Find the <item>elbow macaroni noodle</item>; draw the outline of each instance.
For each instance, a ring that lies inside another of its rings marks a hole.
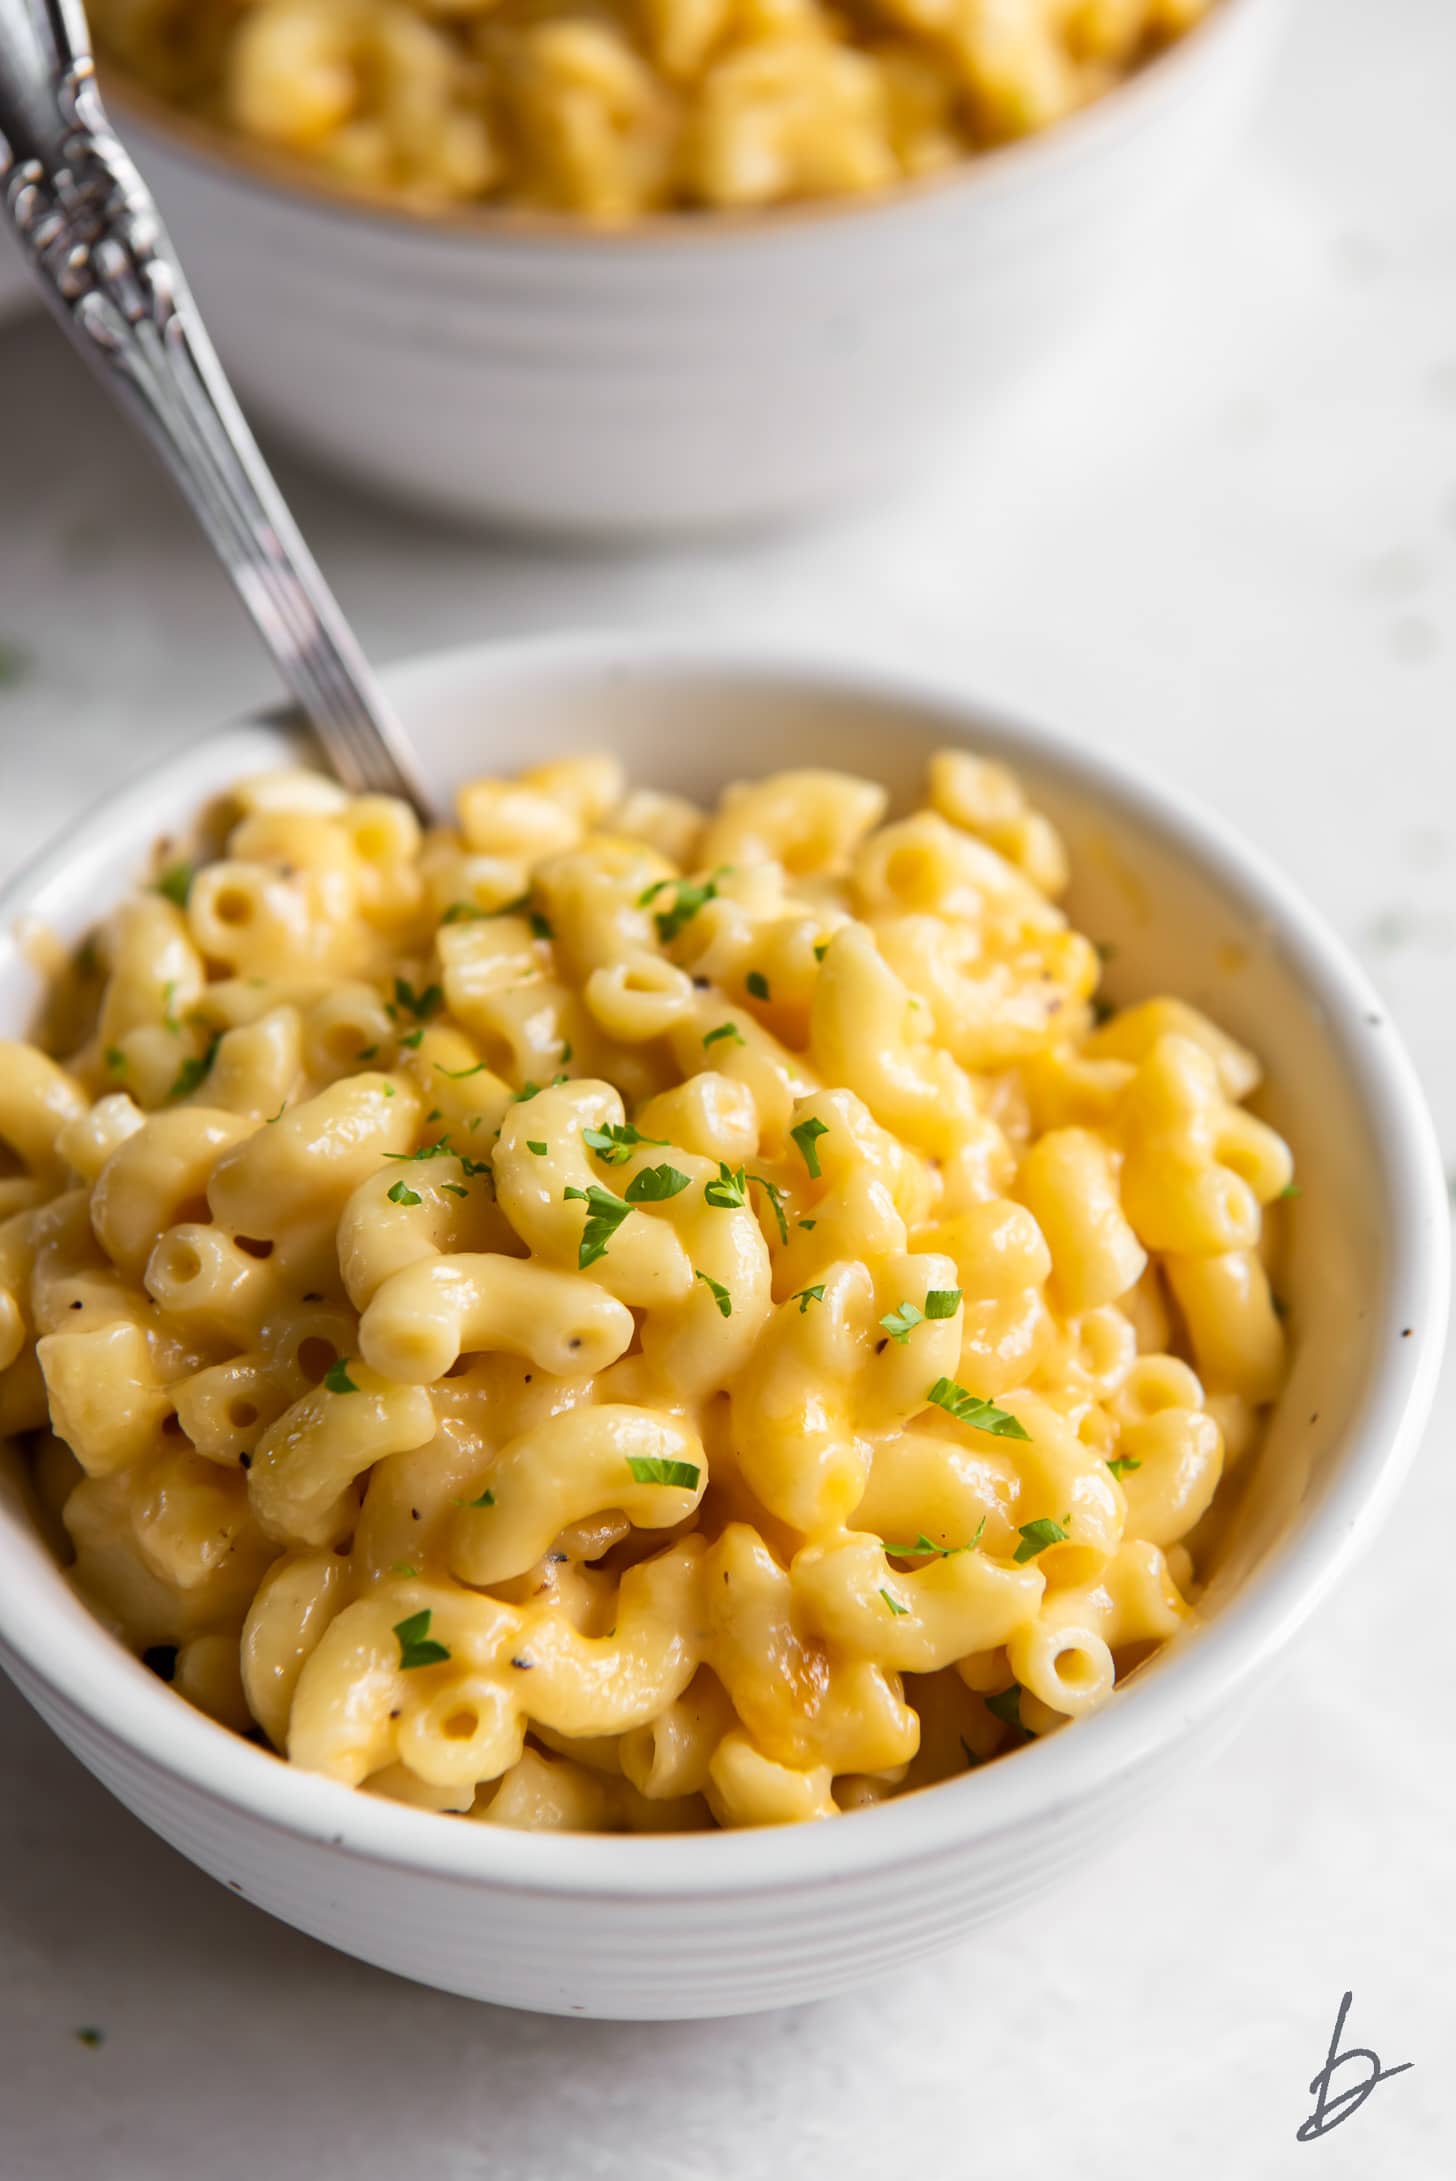
[[[1155,998],[1100,1018],[1098,953],[1055,906],[1066,858],[1009,773],[957,750],[934,758],[924,810],[889,820],[878,786],[808,770],[729,787],[715,812],[625,787],[611,758],[567,760],[461,791],[457,826],[423,834],[405,807],[293,772],[242,783],[198,852],[120,908],[80,951],[40,1046],[0,1047],[0,1429],[29,1441],[37,1493],[64,1522],[80,1590],[115,1631],[196,1705],[303,1766],[388,1798],[493,1824],[654,1830],[820,1818],[960,1773],[1086,1713],[1192,1617],[1201,1528],[1226,1464],[1244,1460],[1285,1371],[1264,1214],[1292,1180],[1287,1147],[1241,1103],[1259,1080],[1255,1060],[1183,1002]]]
[[[972,153],[1043,129],[1099,96],[1200,21],[1213,0],[873,0],[847,14],[814,0],[596,0],[588,9],[553,0],[96,0],[94,14],[107,51],[171,104],[202,114],[241,138],[290,154],[341,185],[427,207],[489,199],[616,223],[672,207],[739,208],[881,190],[901,179],[940,171]]]

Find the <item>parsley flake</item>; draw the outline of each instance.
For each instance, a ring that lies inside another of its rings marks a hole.
[[[462,899],[451,903],[445,911],[441,919],[442,925],[451,925],[466,921],[484,920],[494,912],[483,909],[473,902]]]
[[[720,1160],[718,1177],[704,1184],[704,1199],[712,1208],[742,1208],[747,1202],[747,1181],[744,1168],[730,1169],[726,1163]]]
[[[787,1244],[788,1238],[787,1221],[783,1207],[784,1191],[765,1177],[756,1173],[748,1176],[749,1183],[757,1183],[765,1192],[774,1215],[782,1244]]]
[[[221,1033],[214,1033],[203,1055],[190,1057],[183,1062],[168,1092],[169,1099],[179,1099],[194,1093],[211,1071],[221,1039]]]
[[[383,1156],[391,1161],[408,1163],[427,1161],[435,1158],[454,1155],[447,1134],[429,1144],[407,1153],[384,1152]]]
[[[89,2025],[78,2028],[75,2032],[76,2040],[91,2051],[99,2049],[105,2044],[105,2032],[101,2028]]]
[[[398,1008],[413,1015],[420,1022],[429,1021],[444,1005],[444,991],[438,983],[432,983],[417,993],[406,979],[396,976],[393,983],[394,999]]]
[[[431,1609],[425,1608],[394,1625],[393,1632],[399,1641],[401,1670],[411,1670],[448,1661],[451,1656],[450,1650],[428,1635],[432,1617]]]
[[[342,1358],[337,1358],[325,1375],[323,1382],[324,1387],[333,1394],[355,1393],[361,1390],[349,1375],[347,1361]]]
[[[400,1036],[398,1040],[400,1047],[410,1049],[418,1049],[421,1043],[423,1035],[423,1027],[418,1027],[413,1030]]]
[[[548,1151],[548,1144],[544,1141],[527,1139],[527,1150],[537,1157],[547,1156]]]
[[[624,1193],[625,1201],[630,1204],[665,1201],[674,1197],[690,1185],[690,1178],[667,1162],[657,1166],[642,1169],[627,1183]]]
[[[412,1564],[404,1561],[399,1561],[392,1565],[389,1572],[392,1576],[403,1578],[412,1578],[416,1576],[417,1570]]]
[[[899,1344],[905,1345],[913,1328],[923,1321],[923,1312],[909,1300],[902,1300],[898,1308],[879,1319],[880,1326]]]
[[[422,1200],[420,1194],[410,1188],[402,1176],[394,1182],[387,1192],[388,1200],[400,1206],[418,1206]]]
[[[829,947],[830,942],[826,939],[815,943],[813,951],[816,962],[822,963]]]
[[[988,1695],[984,1699],[987,1709],[1003,1723],[1014,1728],[1022,1727],[1020,1712],[1021,1687],[1014,1682],[1009,1688],[994,1695]]]
[[[881,1587],[879,1593],[893,1615],[898,1616],[905,1616],[910,1610],[892,1594],[887,1588]]]
[[[668,909],[654,912],[654,921],[660,942],[665,946],[678,936],[683,927],[711,900],[717,898],[717,879],[725,874],[729,867],[723,866],[700,884],[685,879],[656,881],[638,896],[637,906],[648,906],[664,891],[674,891],[675,899]]]
[[[789,1300],[799,1302],[800,1315],[806,1314],[809,1301],[823,1302],[825,1293],[825,1285],[820,1283],[804,1289],[791,1296]]]
[[[740,1046],[746,1046],[746,1041],[737,1026],[731,1022],[725,1022],[703,1036],[702,1043],[705,1049],[720,1041],[727,1040]]]
[[[694,1268],[694,1278],[704,1283],[709,1290],[720,1314],[726,1319],[732,1315],[732,1299],[729,1289],[699,1268]]]
[[[582,1201],[589,1206],[579,1248],[578,1267],[583,1270],[602,1257],[612,1236],[631,1210],[631,1205],[600,1185],[592,1183],[588,1189],[568,1188],[564,1193],[565,1199]]]
[[[956,1420],[992,1435],[1024,1440],[1030,1435],[1014,1416],[990,1402],[974,1395],[954,1380],[942,1376],[928,1392],[927,1401],[941,1407]]]
[[[973,1536],[962,1545],[937,1544],[921,1532],[913,1544],[885,1541],[882,1546],[886,1554],[906,1558],[936,1556],[946,1558],[977,1550],[986,1525],[986,1517],[983,1515]]]
[[[745,987],[750,996],[762,1001],[767,1001],[771,998],[769,982],[762,972],[755,970],[750,970],[745,977]]]
[[[1279,1193],[1280,1200],[1293,1200],[1299,1198],[1302,1194],[1302,1187],[1298,1182],[1291,1180]]]
[[[449,1181],[444,1181],[439,1185],[442,1190],[464,1199],[468,1194],[467,1189],[460,1183]]]
[[[925,1300],[924,1313],[927,1320],[943,1320],[954,1316],[962,1301],[962,1291],[958,1288],[941,1290],[933,1289],[928,1292]]]
[[[603,1128],[587,1128],[582,1131],[583,1140],[603,1163],[617,1165],[624,1163],[630,1157],[634,1147],[646,1144],[665,1148],[668,1139],[655,1139],[642,1135],[632,1124],[609,1124]]]
[[[104,1058],[106,1067],[110,1072],[117,1073],[124,1071],[127,1064],[126,1054],[118,1046],[109,1046],[105,1052]]]
[[[553,929],[545,914],[533,911],[530,916],[530,924],[533,935],[536,939],[550,942],[554,937]]]
[[[634,1480],[639,1483],[658,1484],[695,1491],[699,1483],[701,1472],[698,1466],[680,1460],[656,1457],[636,1457],[628,1456],[627,1465]]]
[[[1119,1479],[1129,1473],[1137,1471],[1142,1465],[1142,1459],[1123,1455],[1107,1461],[1107,1465],[1112,1474]]]
[[[158,879],[155,890],[181,910],[186,910],[195,873],[194,864],[183,861],[172,866]]]
[[[454,1504],[472,1509],[484,1509],[494,1507],[496,1503],[493,1491],[487,1487],[475,1499],[468,1501],[458,1500]]]
[[[1025,1564],[1056,1543],[1066,1541],[1069,1533],[1063,1524],[1052,1518],[1040,1518],[1019,1527],[1020,1543],[1012,1556],[1016,1564]]]
[[[790,1130],[791,1139],[799,1148],[810,1178],[821,1178],[821,1171],[816,1140],[829,1132],[827,1124],[816,1117],[811,1116]]]

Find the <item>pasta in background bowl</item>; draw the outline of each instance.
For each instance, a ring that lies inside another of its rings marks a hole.
[[[404,671],[396,689],[436,778],[543,765],[527,788],[467,788],[461,841],[419,845],[402,812],[277,777],[294,753],[281,729],[238,730],[168,769],[24,888],[31,913],[75,942],[197,805],[251,773],[222,861],[162,871],[119,921],[103,1021],[52,1024],[88,1096],[10,1056],[6,1138],[52,1208],[31,1224],[50,1402],[88,1475],[57,1444],[41,1450],[41,1495],[63,1500],[88,1591],[195,1701],[290,1748],[287,1767],[185,1706],[91,1620],[37,1540],[17,1472],[6,1500],[0,1640],[8,1669],[94,1770],[187,1852],[305,1929],[427,1981],[519,2004],[629,2014],[716,2012],[833,1990],[1015,1901],[1169,1765],[1215,1748],[1231,1695],[1314,1602],[1390,1490],[1429,1396],[1444,1323],[1445,1195],[1424,1115],[1388,1026],[1317,926],[1215,829],[1085,757],[893,682],[602,645],[467,654]],[[1291,1224],[1292,1381],[1257,1452],[1253,1409],[1278,1387],[1283,1338],[1249,1242],[1291,1173],[1277,1127],[1297,1141],[1304,1191]],[[974,750],[1011,762],[1069,839],[1074,923],[1102,940],[1123,1012],[1091,1024],[1098,956],[1046,901],[1062,876],[1056,834]],[[790,758],[801,778],[729,795],[704,826],[686,805]],[[34,1010],[36,978],[19,950],[3,966],[7,1028]],[[1240,1117],[1248,1043],[1269,1061],[1268,1121]],[[690,1837],[677,1829],[823,1815],[851,1805],[849,1822]],[[14,1425],[37,1390],[22,1354],[0,1381]],[[1248,1482],[1207,1516],[1226,1439]],[[667,1827],[648,1842],[513,1827]],[[596,747],[661,792],[628,795]],[[1161,1264],[1190,1348],[1148,1272]],[[89,1188],[55,1194],[57,1157]],[[1225,1038],[1159,990],[1228,1022]]]

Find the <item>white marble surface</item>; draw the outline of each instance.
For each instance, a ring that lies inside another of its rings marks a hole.
[[[331,1955],[213,1887],[117,1810],[6,1690],[0,1690],[0,2164],[2,2181],[390,2181],[394,2179],[748,2181],[783,2173],[871,2181],[908,2163],[950,2176],[1047,2172],[1088,2181],[1390,2175],[1425,2181],[1456,2171],[1456,2119],[1446,2086],[1456,2034],[1456,1863],[1448,1564],[1456,1514],[1450,1385],[1399,1513],[1210,1779],[1189,1784],[1093,1871],[986,1938],[856,1998],[777,2018],[650,2028],[520,2018],[427,1993]],[[1303,0],[1272,100],[1175,266],[1119,324],[1067,355],[986,444],[949,444],[935,483],[897,505],[819,534],[644,559],[555,557],[433,532],[284,465],[284,483],[365,637],[381,657],[488,632],[582,623],[880,634],[887,654],[940,664],[1001,703],[1066,722],[1202,792],[1281,858],[1367,961],[1415,1052],[1456,1165],[1456,146],[1449,120],[1456,22],[1449,0]],[[0,633],[21,669],[0,692],[0,867],[145,758],[269,689],[247,631],[180,511],[41,322],[0,332]],[[1356,1992],[1348,2039],[1413,2065],[1335,2133],[1303,2147],[1294,2137],[1344,1989]]]

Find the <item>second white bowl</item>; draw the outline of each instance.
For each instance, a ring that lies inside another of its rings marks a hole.
[[[667,217],[618,234],[477,210],[431,221],[280,185],[262,167],[208,148],[208,139],[113,100],[117,117],[159,199],[225,360],[255,411],[291,442],[362,483],[451,516],[576,532],[658,533],[802,513],[898,484],[932,461],[950,434],[1056,349],[1132,270],[1152,280],[1193,189],[1229,143],[1263,69],[1280,0],[1222,0],[1198,29],[1125,86],[1050,132],[878,201],[847,201],[747,216]]]

